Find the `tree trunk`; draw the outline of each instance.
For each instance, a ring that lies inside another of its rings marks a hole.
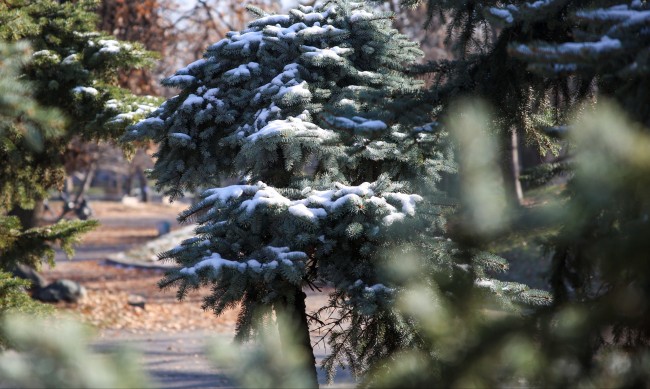
[[[523,204],[523,192],[520,180],[520,168],[519,153],[518,136],[517,132],[514,128],[503,138],[504,142],[504,154],[502,160],[502,170],[506,195],[510,204],[517,208]]]
[[[125,183],[124,194],[128,196],[131,196],[132,194],[133,178],[135,174],[135,172],[131,171],[129,171],[126,177]]]
[[[16,216],[20,221],[23,231],[32,228],[37,227],[43,215],[44,205],[44,201],[40,199],[35,201],[35,205],[33,209],[25,209],[18,206],[14,207],[8,214],[10,216]]]
[[[136,173],[139,181],[140,193],[141,200],[144,204],[145,203],[149,201],[149,188],[148,186],[146,177],[142,168],[141,167],[137,167],[137,173]]]
[[[69,201],[72,196],[74,189],[73,179],[71,175],[67,174],[64,184],[63,191],[64,196],[64,201]]]
[[[74,203],[78,204],[81,199],[85,197],[85,193],[88,191],[93,180],[96,168],[96,164],[93,162],[89,167],[87,171],[81,186],[75,198]]]
[[[316,363],[311,342],[307,318],[305,301],[306,295],[301,289],[296,288],[293,301],[286,300],[282,302],[282,310],[281,314],[285,315],[286,323],[279,326],[279,331],[281,343],[284,350],[288,347],[298,347],[305,356],[305,361],[304,370],[309,373],[310,381],[308,384],[310,388],[318,388]]]

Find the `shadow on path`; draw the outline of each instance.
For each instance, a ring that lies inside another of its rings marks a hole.
[[[217,334],[206,331],[167,333],[148,333],[144,334],[113,330],[104,330],[93,344],[94,350],[100,353],[109,353],[121,346],[125,346],[139,354],[141,359],[141,367],[150,375],[155,387],[163,389],[222,388],[231,388],[236,387],[236,383],[229,378],[228,370],[215,367],[206,357],[204,353],[205,346],[214,338],[220,338],[228,341],[232,340],[231,335],[227,334]],[[355,386],[354,381],[348,370],[338,370],[333,385],[326,385],[326,372],[319,368],[319,382],[322,388],[351,388]],[[326,354],[321,346],[315,349],[318,364]]]
[[[151,377],[155,387],[169,389],[212,388],[221,388],[234,387],[234,382],[228,378],[224,371],[214,367],[207,359],[204,354],[204,349],[209,339],[216,335],[205,331],[170,333],[153,333],[139,334],[113,330],[104,330],[99,338],[93,344],[94,349],[100,353],[109,353],[117,347],[125,346],[139,354],[141,359],[141,366]]]

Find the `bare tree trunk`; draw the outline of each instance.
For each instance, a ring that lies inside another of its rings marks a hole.
[[[64,184],[63,191],[66,201],[69,201],[70,198],[74,189],[73,179],[71,175],[67,174]]]
[[[74,200],[75,204],[78,204],[80,199],[82,199],[89,188],[93,180],[96,168],[96,162],[92,162],[87,171],[81,186]]]
[[[512,129],[504,137],[504,152],[502,166],[502,170],[506,192],[509,202],[517,207],[522,206],[524,197],[520,179],[520,166],[519,155],[518,134],[516,129]]]
[[[139,181],[141,201],[145,203],[149,201],[149,186],[148,188],[146,177],[143,170],[140,166],[138,166],[136,172]]]
[[[132,171],[129,171],[126,177],[125,184],[124,192],[127,196],[131,196],[132,195],[133,177],[136,173]]]
[[[279,331],[281,343],[285,349],[291,345],[295,347],[299,347],[305,356],[305,363],[304,370],[310,374],[310,381],[308,384],[310,388],[318,388],[316,363],[311,342],[307,318],[305,301],[306,295],[302,290],[296,288],[293,301],[286,300],[281,304],[282,312],[286,317],[286,325],[280,326]]]

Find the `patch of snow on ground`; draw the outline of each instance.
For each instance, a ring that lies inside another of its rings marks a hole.
[[[171,232],[125,252],[123,252],[110,256],[109,259],[128,262],[146,262],[153,263],[157,262],[157,265],[174,267],[176,265],[169,262],[158,261],[158,254],[172,249],[180,245],[182,241],[189,239],[195,236],[194,231],[197,225],[190,225]]]

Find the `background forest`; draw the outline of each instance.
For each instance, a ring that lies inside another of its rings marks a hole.
[[[349,370],[360,387],[645,387],[650,380],[650,261],[650,133],[650,4],[646,1],[510,1],[432,0],[284,2],[177,1],[9,0],[0,3],[0,190],[0,346],[0,373],[11,387],[141,387],[151,384],[124,353],[94,365],[76,335],[84,329],[59,319],[62,339],[47,330],[53,307],[31,299],[30,282],[16,276],[16,267],[40,269],[43,263],[53,264],[57,245],[70,255],[80,236],[98,225],[89,215],[88,192],[97,173],[107,169],[129,178],[118,194],[131,194],[131,180],[138,180],[141,201],[152,201],[152,193],[180,199],[191,195],[192,205],[179,215],[179,221],[196,225],[195,236],[159,256],[176,264],[160,282],[160,287],[177,289],[179,300],[194,289],[210,289],[202,307],[218,315],[240,306],[235,339],[257,343],[253,351],[229,344],[215,345],[209,352],[216,364],[234,366],[232,375],[244,387],[319,387],[310,332],[320,331],[329,351],[322,364],[331,380],[338,369]],[[44,205],[60,190],[67,206],[55,224],[43,224]],[[304,303],[306,289],[328,292],[328,303],[311,312]],[[68,220],[67,211],[83,220]]]

